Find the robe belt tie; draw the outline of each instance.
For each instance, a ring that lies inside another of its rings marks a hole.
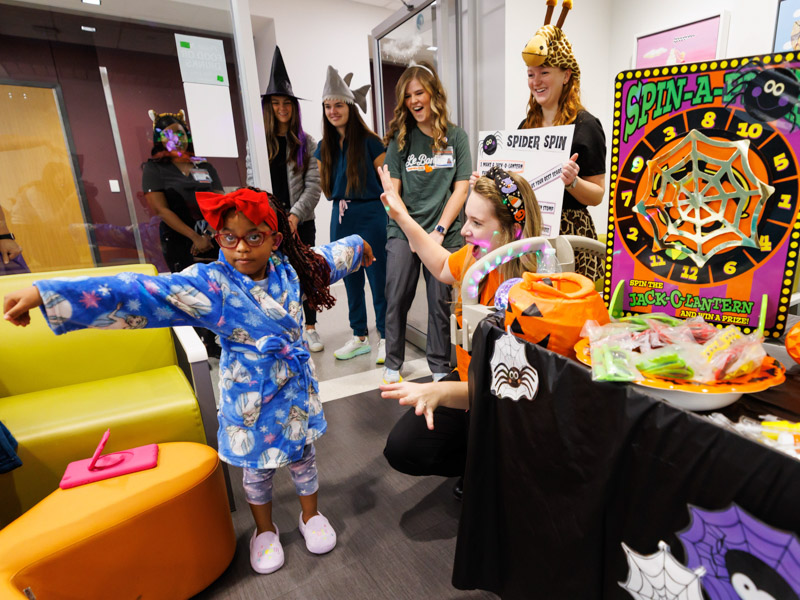
[[[302,337],[293,343],[289,344],[285,344],[285,339],[278,336],[265,336],[256,341],[256,345],[260,353],[268,353],[273,354],[278,358],[285,360],[296,367],[296,372],[302,373],[309,368],[307,364],[310,357],[310,353],[305,347]]]

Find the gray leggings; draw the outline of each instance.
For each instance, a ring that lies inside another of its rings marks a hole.
[[[311,495],[318,491],[318,476],[315,458],[315,449],[313,443],[305,446],[303,455],[301,459],[288,465],[298,496],[306,496]],[[276,469],[257,469],[243,468],[243,485],[248,503],[254,505],[263,505],[271,502],[273,486],[272,479]]]

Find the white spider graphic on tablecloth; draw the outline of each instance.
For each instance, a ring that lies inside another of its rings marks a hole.
[[[496,341],[490,364],[492,372],[491,392],[496,396],[502,398],[508,398],[514,401],[524,398],[531,401],[535,398],[538,391],[539,379],[537,371],[528,363],[525,351],[525,345],[516,339],[514,335],[509,331]]]

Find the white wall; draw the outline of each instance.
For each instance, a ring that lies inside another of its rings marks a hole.
[[[564,30],[572,46],[581,70],[581,86],[582,102],[587,110],[599,118],[603,125],[607,140],[611,140],[612,124],[611,114],[613,87],[613,75],[609,65],[609,55],[613,36],[608,34],[612,28],[612,0],[582,0],[577,2],[566,18]],[[526,69],[521,54],[523,48],[538,28],[544,24],[545,2],[536,0],[506,0],[505,20],[506,24],[505,55],[505,129],[515,129],[526,114],[530,93],[527,86]],[[600,206],[590,208],[597,230],[602,233],[606,227],[608,204],[606,199]],[[552,23],[556,22],[561,11],[560,2],[553,15]]]
[[[368,36],[373,29],[395,11],[346,0],[250,0],[250,10],[255,22],[261,16],[272,20],[272,28],[267,25],[254,32],[261,93],[266,90],[272,59],[273,47],[276,42],[280,48],[295,94],[309,101],[300,101],[304,129],[317,140],[321,139],[322,121],[321,95],[328,65],[334,66],[342,76],[353,71],[352,86],[357,87],[370,83],[369,47]],[[323,197],[316,210],[317,243],[328,243],[331,203]],[[368,97],[368,113],[364,121],[371,123],[373,107]]]
[[[503,37],[506,11],[503,0],[479,0],[478,4],[481,10],[478,25],[480,29],[479,38],[479,47],[477,56],[480,63],[477,72],[480,78],[478,89],[478,130],[499,129],[504,127],[506,111],[505,100],[505,72],[507,51],[504,44],[498,43]],[[479,141],[475,139],[471,150],[475,153]],[[472,162],[477,160],[475,155]]]
[[[773,40],[778,0],[673,0],[666,2],[655,0],[611,0],[611,9],[614,16],[608,40],[610,47],[610,69],[612,78],[618,72],[629,68],[635,35],[669,28],[728,10],[730,15],[730,23],[727,48],[727,57],[738,57],[771,52]]]

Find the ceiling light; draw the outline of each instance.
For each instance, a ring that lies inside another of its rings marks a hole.
[[[99,5],[101,4],[101,0],[82,0],[83,3],[95,5]]]
[[[96,32],[96,28],[95,27],[87,26],[81,26],[81,30],[87,32],[92,32],[92,33]]]
[[[431,46],[427,47],[427,50],[432,51],[437,51],[438,49],[438,47],[436,46]]]

